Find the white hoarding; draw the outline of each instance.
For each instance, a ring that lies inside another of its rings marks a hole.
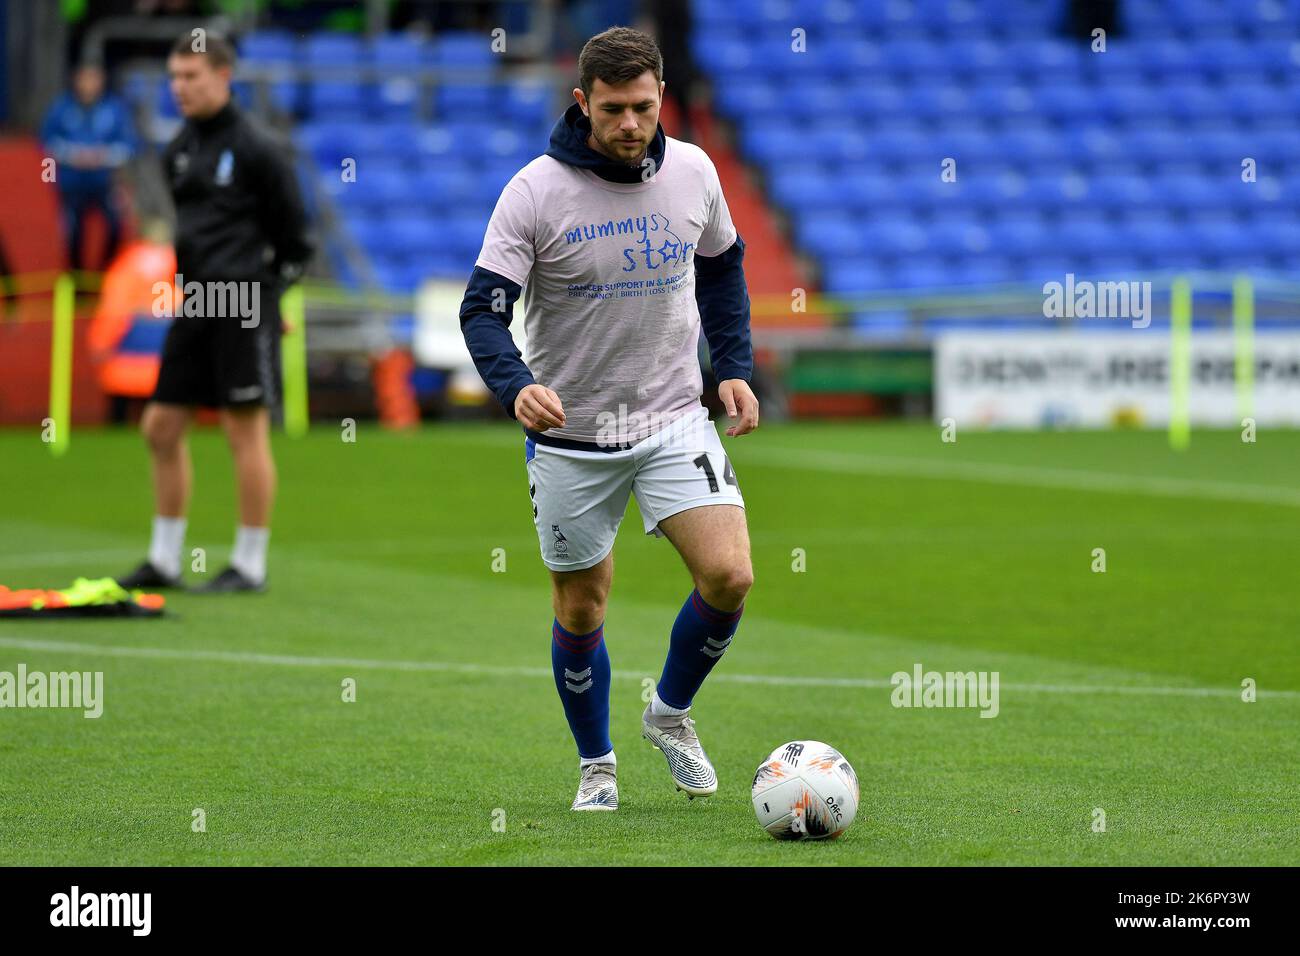
[[[935,408],[937,421],[952,417],[960,426],[1028,428],[1050,426],[1103,427],[1118,424],[1166,426],[1170,411],[1170,336],[1154,330],[1123,332],[950,332],[937,337],[935,351]],[[1236,387],[1234,337],[1230,330],[1195,331],[1192,335],[1189,411],[1192,425],[1241,427]],[[1300,425],[1300,333],[1257,333],[1254,342],[1254,379],[1253,417],[1259,425]]]

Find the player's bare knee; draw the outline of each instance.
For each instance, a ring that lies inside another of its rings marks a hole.
[[[224,412],[222,423],[228,443],[234,452],[238,453],[250,450],[256,451],[269,446],[269,431],[263,425],[260,409],[231,409]]]
[[[239,462],[252,461],[256,462],[270,457],[269,443],[261,440],[254,436],[243,435],[239,436],[228,435],[228,443],[233,457]]]
[[[607,590],[599,580],[584,580],[555,585],[553,593],[553,604],[556,616],[562,626],[573,632],[586,634],[596,629],[604,619],[606,610]]]
[[[556,617],[562,626],[571,632],[581,634],[588,634],[595,630],[603,622],[605,615],[605,606],[603,602],[570,599],[556,602]]]
[[[721,564],[701,575],[697,583],[697,587],[708,603],[725,610],[734,610],[742,604],[753,585],[752,563],[747,559],[738,560]]]
[[[178,423],[169,416],[158,414],[144,416],[141,425],[141,432],[149,448],[155,455],[164,456],[173,454],[179,449],[184,433],[183,424]]]

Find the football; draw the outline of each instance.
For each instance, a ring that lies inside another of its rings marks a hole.
[[[752,801],[760,826],[774,838],[784,840],[837,838],[851,825],[855,817],[859,798],[859,786],[855,771],[839,751],[823,742],[806,740],[789,742],[775,749],[757,769],[752,786]]]

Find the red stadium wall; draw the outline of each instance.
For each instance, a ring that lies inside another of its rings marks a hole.
[[[51,325],[48,320],[50,297],[29,297],[33,302],[24,310],[37,314],[44,310],[43,321],[0,320],[0,424],[38,424],[48,413]],[[106,419],[107,401],[96,381],[86,347],[86,333],[89,323],[88,316],[79,315],[74,327],[73,373],[71,414],[74,423],[101,423]]]
[[[43,182],[41,176],[43,155],[38,143],[29,137],[0,139],[0,169],[5,173],[0,179],[0,232],[11,269],[19,274],[57,270],[65,266],[65,254],[56,184]],[[103,236],[92,228],[91,243],[96,249]],[[95,227],[103,225],[96,219]]]
[[[41,180],[42,154],[38,144],[30,138],[0,140],[0,206],[0,235],[11,270],[21,277],[44,273],[47,288],[53,274],[66,265],[56,187]],[[48,294],[21,295],[0,305],[0,424],[37,424],[48,414],[51,298]],[[85,346],[88,303],[79,308],[74,330],[72,416],[74,422],[96,422],[104,420],[106,402],[95,381]],[[102,225],[98,220],[88,230],[92,249],[103,241]]]

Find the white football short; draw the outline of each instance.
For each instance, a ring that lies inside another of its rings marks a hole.
[[[695,507],[717,504],[744,505],[739,486],[707,408],[699,406],[628,449],[606,452],[557,447],[525,439],[525,453],[528,482],[543,563],[554,571],[577,571],[597,565],[611,550],[628,505],[629,492],[635,495],[647,534],[664,537],[658,522]]]

